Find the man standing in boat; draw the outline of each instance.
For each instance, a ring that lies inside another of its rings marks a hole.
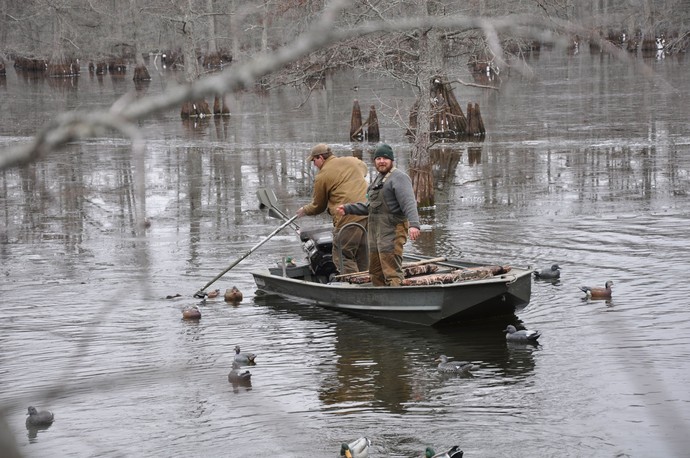
[[[369,215],[369,271],[373,286],[400,286],[404,277],[402,267],[403,246],[406,242],[408,237],[412,240],[416,240],[420,232],[420,222],[417,209],[417,204],[410,177],[405,173],[394,166],[394,152],[388,144],[379,144],[375,150],[374,157],[375,167],[379,173],[367,190],[367,202],[348,203],[337,207],[340,215]]]
[[[314,146],[307,160],[315,165],[319,170],[315,177],[313,191],[312,202],[298,209],[297,216],[316,215],[326,211],[332,216],[334,224],[332,258],[336,268],[340,269],[340,254],[342,250],[342,274],[364,271],[368,270],[368,262],[365,244],[366,240],[367,216],[355,215],[342,215],[337,212],[338,206],[348,202],[356,202],[366,198],[367,182],[365,178],[368,170],[366,164],[356,157],[338,157],[334,156],[329,146],[323,143]],[[361,228],[351,224],[340,233],[341,229],[349,223],[360,224]]]

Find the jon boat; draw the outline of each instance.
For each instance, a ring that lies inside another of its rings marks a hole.
[[[531,276],[533,269],[513,266],[491,265],[455,259],[438,258],[409,254],[404,255],[406,274],[404,286],[396,287],[374,287],[368,280],[368,272],[339,276],[331,258],[332,237],[330,226],[311,230],[300,231],[302,246],[307,255],[304,262],[293,265],[282,260],[277,266],[252,272],[258,289],[261,293],[277,295],[306,306],[313,305],[344,312],[365,318],[417,325],[435,326],[512,314],[529,303],[531,292]]]

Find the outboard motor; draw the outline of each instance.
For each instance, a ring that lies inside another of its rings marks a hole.
[[[332,252],[333,240],[331,227],[326,226],[324,227],[300,231],[300,237],[304,250],[307,254],[308,260],[313,274],[327,281],[332,274],[337,274],[337,269],[332,258]]]

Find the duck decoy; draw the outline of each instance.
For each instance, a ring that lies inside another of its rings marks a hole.
[[[198,306],[197,307],[196,305],[191,307],[185,308],[182,312],[183,319],[188,320],[197,320],[201,318],[201,312]]]
[[[197,298],[201,299],[214,298],[218,297],[220,293],[220,289],[216,289],[208,292],[204,291],[199,291],[194,294],[194,297]]]
[[[453,373],[467,373],[474,366],[470,363],[465,361],[449,361],[447,355],[440,355],[435,361],[439,362],[438,366],[438,370],[442,372]]]
[[[233,362],[231,371],[228,375],[228,381],[234,385],[247,385],[251,383],[251,373],[247,370],[243,371],[243,372],[239,370],[241,366],[237,362]]]
[[[206,295],[207,298],[214,298],[218,297],[220,293],[220,289],[216,289],[212,291],[209,291]]]
[[[241,302],[243,298],[243,295],[235,285],[231,289],[227,289],[225,292],[224,297],[225,301],[230,302]]]
[[[586,294],[587,298],[598,299],[596,298],[605,299],[610,299],[612,296],[612,289],[613,281],[608,280],[605,284],[605,287],[593,287],[583,286],[579,288]]]
[[[560,268],[558,264],[554,264],[549,268],[539,270],[535,270],[534,273],[535,278],[540,279],[556,279],[560,278]]]
[[[540,331],[530,330],[518,330],[512,325],[508,325],[504,331],[502,331],[506,333],[506,340],[516,342],[532,342],[536,343],[538,339],[541,335]]]
[[[52,424],[54,420],[54,414],[49,411],[39,411],[33,406],[28,406],[28,416],[26,422],[27,426],[48,426]]]
[[[361,437],[349,443],[342,443],[341,445],[340,456],[344,456],[348,458],[367,458],[369,455],[369,449],[371,442],[367,437]]]
[[[242,353],[239,345],[234,348],[235,352],[234,361],[241,365],[254,365],[256,356],[254,353]]]
[[[427,446],[425,453],[424,458],[463,458],[464,452],[457,445],[452,447],[448,450],[444,452],[436,453],[433,448]]]

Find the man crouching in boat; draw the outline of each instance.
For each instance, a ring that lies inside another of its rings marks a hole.
[[[338,212],[342,215],[350,214],[357,215],[369,214],[369,271],[373,286],[400,286],[404,277],[402,268],[403,246],[407,242],[408,232],[410,240],[416,240],[420,232],[420,222],[417,209],[417,205],[411,180],[408,175],[393,166],[394,156],[392,148],[386,144],[379,144],[374,153],[375,167],[379,173],[367,190],[367,202],[350,203],[338,206]]]
[[[297,210],[297,216],[316,215],[326,211],[332,216],[334,225],[333,238],[332,259],[335,266],[340,269],[340,254],[342,250],[342,275],[367,270],[368,264],[365,242],[367,223],[367,216],[351,215],[344,216],[337,213],[337,206],[349,202],[356,202],[366,198],[367,183],[365,179],[368,169],[365,163],[355,157],[335,157],[327,144],[318,144],[312,149],[307,161],[312,162],[320,170],[315,176],[312,202]],[[340,234],[341,229],[348,223],[358,223],[364,230],[356,226],[349,226]]]

